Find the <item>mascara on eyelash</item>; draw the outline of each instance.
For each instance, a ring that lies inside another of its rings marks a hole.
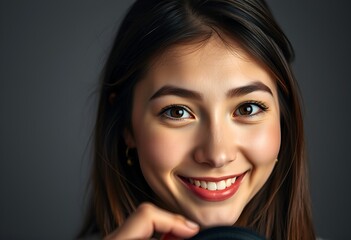
[[[260,101],[247,101],[242,103],[238,106],[238,108],[246,104],[254,104],[256,105],[264,111],[268,110],[269,108],[267,105]]]
[[[184,109],[190,113],[192,112],[189,108],[183,105],[175,104],[170,104],[172,105],[168,105],[164,107],[160,110],[159,115],[162,115],[163,114],[168,110],[175,107],[183,108]]]
[[[180,121],[188,119],[189,118],[181,118],[170,116],[169,116],[166,114],[165,113],[173,108],[179,108],[187,112],[188,112],[188,114],[192,116],[193,119],[193,114],[191,110],[186,106],[177,104],[171,104],[161,109],[160,113],[158,115],[163,118],[168,119],[175,121]]]
[[[267,111],[268,109],[268,108],[263,102],[259,101],[254,101],[252,100],[250,101],[251,100],[244,102],[239,105],[234,112],[234,116],[237,111],[241,111],[239,109],[245,106],[246,105],[256,105],[256,107],[260,108],[260,111],[256,113],[252,114],[251,115],[252,111],[250,114],[238,114],[237,117],[241,117],[250,118]]]

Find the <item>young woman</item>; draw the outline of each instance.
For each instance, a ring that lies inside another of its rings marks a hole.
[[[275,21],[265,2],[261,0],[140,0],[133,4],[121,25],[105,67],[101,85],[99,108],[96,122],[91,201],[88,218],[80,236],[98,232],[107,239],[146,239],[159,234],[169,234],[176,238],[190,238],[201,230],[214,226],[240,226],[253,230],[270,239],[315,239],[311,215],[304,149],[304,133],[297,85],[290,67],[293,56],[293,50],[288,40]]]

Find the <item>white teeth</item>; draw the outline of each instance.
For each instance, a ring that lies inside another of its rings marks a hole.
[[[213,191],[213,190],[217,190],[217,184],[214,182],[208,182],[207,185],[207,189]]]
[[[226,182],[226,187],[230,187],[232,184],[231,179],[227,179]]]
[[[231,179],[232,184],[235,183],[236,179],[236,177]]]
[[[199,187],[212,191],[219,190],[223,190],[228,187],[229,187],[236,182],[236,177],[232,178],[231,178],[224,180],[222,180],[218,182],[212,182],[202,181],[190,178],[189,181],[191,184],[197,186],[195,187]]]
[[[195,185],[194,183],[194,185],[198,187],[201,185],[200,181],[198,180],[194,180]]]
[[[226,188],[226,184],[224,180],[221,181],[217,183],[217,188],[218,190],[222,190]]]

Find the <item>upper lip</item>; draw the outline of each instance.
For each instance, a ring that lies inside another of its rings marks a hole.
[[[219,177],[194,177],[182,176],[180,175],[181,178],[191,179],[195,179],[201,181],[208,181],[217,182],[219,181],[228,179],[238,177],[246,173],[248,171],[243,172],[238,174],[230,175]]]

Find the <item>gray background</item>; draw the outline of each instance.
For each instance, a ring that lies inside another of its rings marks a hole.
[[[66,0],[54,1],[0,0],[0,174],[0,239],[72,239],[81,224],[85,204],[84,197],[90,161],[89,139],[92,131],[96,100],[97,80],[122,15],[132,1],[102,0]],[[348,239],[348,234],[351,196],[349,183],[350,157],[350,102],[348,94],[350,90],[351,52],[350,42],[351,5],[349,1],[305,0],[290,1],[286,0],[267,0],[277,19],[295,47],[297,57],[294,66],[304,98],[308,151],[310,163],[311,188],[315,223],[318,234],[326,239]]]

